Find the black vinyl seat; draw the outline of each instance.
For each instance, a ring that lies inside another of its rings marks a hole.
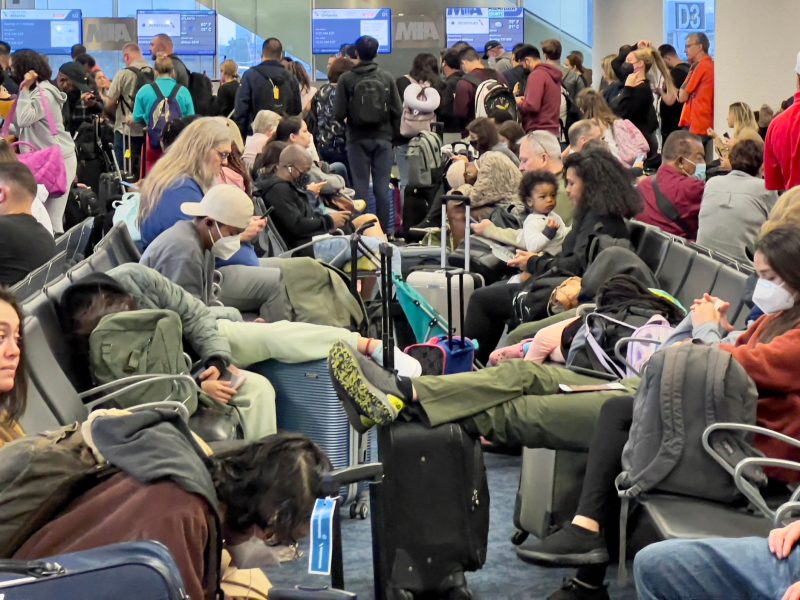
[[[647,227],[645,224],[634,220],[629,220],[626,224],[628,229],[630,241],[633,247],[634,251],[638,251],[644,238]]]
[[[88,217],[83,221],[74,226],[56,239],[56,247],[57,251],[65,251],[67,255],[67,260],[68,264],[73,265],[82,260],[87,256],[91,237],[95,222],[95,217]]]
[[[637,223],[637,225],[643,228],[636,243],[632,241],[636,253],[651,270],[655,274],[658,272],[662,265],[668,249],[672,242],[667,235],[655,228],[643,224]],[[630,231],[631,225],[633,221],[628,223]]]
[[[122,264],[133,262],[139,262],[141,257],[141,253],[131,237],[126,225],[124,222],[120,221],[95,245],[94,253],[104,252],[110,254],[116,266]]]
[[[40,292],[48,283],[61,276],[67,271],[67,251],[60,251],[53,258],[30,273],[26,277],[15,284],[11,289],[18,301],[22,301]]]
[[[667,242],[669,244],[659,267],[655,272],[656,277],[662,290],[668,293],[676,296],[678,291],[683,285],[690,270],[693,261],[697,255],[695,251],[683,244]]]
[[[744,302],[745,292],[748,278],[747,274],[736,270],[728,266],[722,266],[717,276],[717,278],[711,291],[711,295],[719,298],[730,303],[730,308],[727,315],[728,321],[733,324],[738,321],[740,314],[749,312]]]
[[[717,276],[723,265],[708,256],[701,254],[696,254],[687,273],[683,283],[679,288],[675,295],[679,301],[687,307],[691,305],[695,299],[702,298],[705,293],[710,293],[714,286]]]

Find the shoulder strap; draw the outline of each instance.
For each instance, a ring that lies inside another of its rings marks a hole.
[[[663,194],[657,183],[657,177],[655,174],[652,179],[652,186],[656,200],[657,205],[660,212],[669,219],[677,224],[689,238],[693,237],[695,233],[689,226],[684,219],[681,218],[677,210],[670,200]]]
[[[181,85],[176,82],[175,86],[171,92],[168,98],[168,101],[174,101],[176,98],[178,93],[182,87]]]
[[[150,84],[151,87],[154,91],[156,95],[156,101],[159,102],[165,99],[165,98],[162,92],[156,82],[154,82]]]

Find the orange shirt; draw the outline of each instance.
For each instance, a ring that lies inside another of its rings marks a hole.
[[[710,56],[706,56],[691,70],[687,78],[684,88],[689,97],[684,105],[681,115],[679,127],[688,127],[691,133],[702,136],[707,136],[708,129],[713,127],[714,85],[714,63]]]

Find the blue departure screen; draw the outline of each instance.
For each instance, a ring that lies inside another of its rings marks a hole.
[[[186,55],[214,55],[216,51],[216,11],[210,10],[183,11],[179,10],[170,11],[165,10],[138,10],[137,15],[137,25],[138,43],[146,54],[151,40],[155,35],[163,33],[168,35],[173,39],[174,52],[177,56]]]
[[[353,44],[361,35],[369,35],[379,40],[379,54],[390,54],[392,49],[391,9],[387,8],[379,9],[313,9],[312,14],[312,53],[317,54],[336,54],[343,44]]]
[[[506,51],[510,51],[513,46],[524,41],[524,8],[481,8],[460,7],[446,9],[446,34],[448,47],[458,41],[462,40],[481,51],[489,40],[496,40],[502,43]]]
[[[82,12],[78,9],[46,10],[24,10],[9,9],[0,11],[0,36],[14,49],[27,48],[42,54],[56,55],[63,54],[69,55],[72,45],[82,43]]]

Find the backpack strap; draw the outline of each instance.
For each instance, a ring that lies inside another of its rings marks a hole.
[[[166,99],[156,82],[154,82],[150,84],[151,87],[154,91],[156,95],[156,101],[157,103]]]
[[[176,82],[176,84],[172,91],[170,93],[169,97],[167,98],[170,102],[175,100],[180,90],[183,86]]]
[[[652,186],[656,200],[657,206],[660,212],[666,217],[675,223],[686,234],[687,238],[692,238],[696,233],[689,226],[683,218],[681,218],[675,206],[662,192],[657,182],[657,174],[652,177]]]

